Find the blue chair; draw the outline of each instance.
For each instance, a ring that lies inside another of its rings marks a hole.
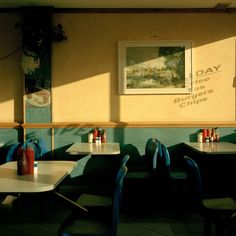
[[[215,225],[216,236],[222,236],[227,223],[231,217],[236,211],[236,201],[232,197],[228,196],[221,197],[217,196],[217,197],[212,196],[207,198],[202,195],[202,184],[200,172],[198,166],[195,161],[187,156],[183,157],[185,158],[187,165],[187,171],[189,183],[190,192],[201,214],[204,218],[204,236],[212,236],[212,225]]]
[[[17,152],[18,148],[22,147],[21,146],[21,143],[19,142],[14,144],[13,144],[8,151],[6,158],[5,162],[6,160],[6,162],[17,161]],[[4,201],[8,194],[1,194],[0,197],[0,204]],[[19,196],[21,195],[17,193],[15,194],[12,193],[11,195],[19,197],[17,196]]]
[[[150,138],[146,141],[145,148],[145,154],[139,158],[143,160],[139,162],[140,167],[132,168],[128,172],[125,179],[124,188],[125,195],[129,198],[131,197],[131,202],[129,203],[135,203],[133,199],[139,200],[140,197],[140,201],[144,196],[150,195],[149,196],[156,191],[154,187],[153,188],[155,179],[154,175],[155,173],[155,166],[157,151],[157,142],[155,138]]]
[[[158,141],[158,152],[161,154],[159,154],[162,159],[161,161],[164,168],[164,170],[168,179],[169,179],[172,181],[176,182],[177,185],[179,183],[182,184],[184,180],[184,184],[186,183],[187,179],[187,174],[186,170],[182,169],[176,169],[171,166],[171,161],[169,152],[166,146]]]
[[[145,156],[140,154],[140,153],[137,147],[133,144],[128,143],[120,146],[120,156],[122,157],[128,154],[130,158],[129,157],[129,162],[127,163],[127,167],[129,171],[130,172],[147,170],[147,165]]]
[[[155,138],[149,138],[146,143],[145,148],[145,158],[147,162],[148,169],[152,172],[153,172],[152,175],[155,171],[156,167],[157,156],[158,148],[157,144],[158,146],[157,139]]]
[[[236,211],[230,218],[226,225],[223,236],[235,236],[236,234]]]
[[[120,156],[123,156],[127,154],[130,156],[129,163],[128,161],[127,166],[129,171],[127,175],[128,175],[133,172],[137,173],[148,172],[153,172],[155,160],[154,159],[154,155],[156,150],[157,144],[157,140],[154,138],[150,138],[146,141],[145,148],[145,153],[144,155],[140,155],[140,153],[136,146],[132,144],[126,144],[122,146],[121,147],[121,151]]]
[[[15,161],[17,160],[17,151],[18,149],[21,145],[19,142],[17,143],[12,145],[9,150],[6,157],[6,162]]]
[[[126,166],[129,159],[130,158],[129,155],[125,155],[122,159],[120,165],[120,167],[125,166]]]
[[[170,198],[171,202],[175,203],[176,213],[178,216],[181,212],[183,208],[184,199],[183,197],[185,193],[187,184],[187,174],[186,170],[182,169],[178,169],[171,166],[171,160],[169,152],[166,146],[158,140],[157,143],[156,167],[156,174],[155,172],[157,185],[160,187],[165,198]]]
[[[82,211],[80,215],[78,212],[72,212],[64,221],[60,226],[58,230],[58,236],[86,236],[84,235],[91,236],[115,236],[117,233],[117,228],[119,221],[120,204],[122,193],[123,185],[123,181],[125,176],[127,172],[127,167],[123,165],[120,168],[117,174],[114,193],[113,192],[113,197],[112,206],[108,208],[104,209],[104,207],[100,208],[94,207],[88,208],[88,213],[83,212]]]
[[[42,159],[44,155],[48,152],[45,141],[41,138],[35,138],[33,139],[28,139],[24,142],[23,147],[25,149],[27,148],[25,147],[30,147],[34,150],[35,156],[35,160],[37,160]]]
[[[112,195],[110,196],[106,194],[99,195],[98,193],[96,194],[94,194],[82,193],[78,199],[77,201],[80,205],[85,207],[86,208],[89,206],[111,206],[112,204]],[[120,169],[122,166],[126,166],[129,159],[129,155],[126,154],[122,159],[120,165]],[[118,174],[116,178],[120,178]],[[117,183],[117,179],[116,180]]]
[[[154,138],[149,138],[146,143],[145,146],[145,154],[139,158],[143,160],[139,162],[139,164],[140,166],[133,169],[131,168],[127,174],[126,179],[147,179],[152,178],[155,171],[156,166],[155,166],[157,154],[157,140]],[[128,153],[129,155],[131,154],[129,153]]]

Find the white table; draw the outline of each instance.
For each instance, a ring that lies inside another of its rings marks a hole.
[[[38,165],[37,170],[34,174],[28,175],[17,175],[17,162],[9,162],[4,164],[0,166],[0,192],[9,193],[37,193],[49,191],[54,190],[63,179],[73,170],[77,163],[73,161],[38,161]]]
[[[185,144],[188,148],[187,155],[194,159],[199,167],[202,179],[203,193],[207,195],[230,195],[235,193],[234,186],[232,182],[236,177],[235,171],[236,165],[236,144],[220,141],[222,142],[197,143],[199,142],[186,142]],[[189,152],[189,150],[193,150],[193,152]]]
[[[113,155],[120,154],[120,148],[119,143],[104,143],[100,144],[90,143],[75,143],[65,151],[71,155],[87,154],[100,155]]]
[[[198,152],[204,154],[236,154],[236,144],[231,143],[227,142],[211,142],[207,143],[193,142],[185,142],[185,145]]]
[[[79,205],[78,203],[74,202],[56,191],[55,190],[56,188],[68,174],[70,174],[77,164],[77,162],[71,161],[38,161],[38,165],[37,170],[34,174],[28,175],[17,175],[17,162],[9,162],[4,164],[0,166],[0,192],[9,194],[14,193],[39,193],[52,192],[58,199],[71,208],[75,209],[79,209],[87,212],[87,209]]]

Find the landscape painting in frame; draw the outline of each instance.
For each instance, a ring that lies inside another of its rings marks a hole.
[[[138,42],[122,41],[118,43],[118,51],[119,73],[119,90],[120,94],[169,94],[192,93],[192,62],[191,64],[192,57],[191,53],[192,53],[191,41],[185,41],[175,42],[171,41],[157,42]]]

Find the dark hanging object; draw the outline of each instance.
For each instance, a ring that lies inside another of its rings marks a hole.
[[[52,30],[52,37],[53,41],[57,42],[61,42],[62,41],[67,40],[67,36],[66,38],[65,33],[63,30],[63,26],[61,24],[57,24],[59,25],[53,27]]]
[[[29,53],[38,58],[42,58],[46,48],[48,47],[47,45],[51,38],[51,25],[47,23],[51,21],[51,15],[49,14],[43,14],[43,12],[39,11],[27,11],[23,16],[23,22],[21,26],[22,36],[22,41],[24,53],[27,55]],[[43,17],[41,16],[44,15]]]

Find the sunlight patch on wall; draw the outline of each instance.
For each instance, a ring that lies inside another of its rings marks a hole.
[[[53,121],[71,122],[82,121],[109,121],[110,115],[110,73],[104,73],[98,75],[86,78],[78,81],[54,88],[53,89]],[[58,97],[59,99],[55,99]]]
[[[0,118],[0,123],[1,121],[4,122],[14,122],[14,101],[15,100],[11,99],[0,103],[1,107]],[[13,117],[12,118],[10,121],[9,117]]]
[[[235,75],[235,37],[230,38],[218,41],[195,48],[193,42],[193,58],[192,62],[193,68],[192,82],[193,86],[193,92],[190,94],[166,95],[158,95],[158,94],[149,96],[145,95],[121,96],[120,103],[120,117],[121,121],[196,121],[235,121],[235,89],[233,86]]]

